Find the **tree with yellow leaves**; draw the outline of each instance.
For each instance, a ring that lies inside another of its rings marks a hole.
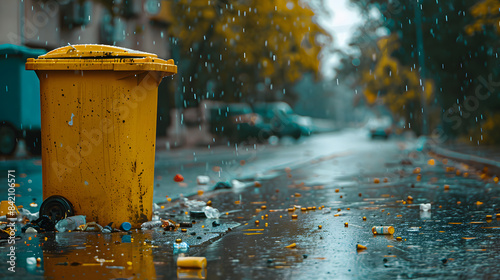
[[[319,57],[322,47],[331,38],[314,21],[314,14],[304,1],[294,0],[278,0],[274,1],[244,0],[231,1],[223,0],[179,0],[172,3],[176,20],[172,27],[172,35],[176,38],[174,48],[178,48],[181,60],[179,64],[181,88],[187,106],[196,106],[201,99],[210,99],[230,101],[252,101],[276,98],[276,94],[291,94],[287,90],[306,72],[318,73]]]
[[[472,35],[477,32],[483,32],[486,28],[491,27],[495,27],[496,33],[500,34],[500,0],[485,0],[476,4],[471,8],[471,12],[475,20],[472,24],[468,25],[465,29],[468,35]]]
[[[361,78],[360,83],[364,86],[363,93],[369,106],[381,103],[387,106],[391,111],[396,119],[404,118],[410,124],[418,131],[420,127],[420,115],[418,111],[422,109],[421,102],[421,95],[424,91],[427,104],[430,102],[433,95],[433,84],[430,80],[426,80],[425,85],[420,86],[420,78],[418,73],[413,68],[402,66],[398,60],[390,55],[401,46],[396,35],[379,38],[377,42],[378,52],[373,51],[364,54],[372,59],[374,64],[373,68],[365,68],[361,73]]]

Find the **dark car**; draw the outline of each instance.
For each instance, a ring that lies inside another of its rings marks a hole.
[[[267,140],[271,135],[270,125],[263,123],[261,117],[253,112],[252,108],[248,104],[242,103],[232,103],[230,104],[224,104],[210,108],[210,130],[213,135],[225,137],[234,142],[253,141],[259,141],[261,142]]]

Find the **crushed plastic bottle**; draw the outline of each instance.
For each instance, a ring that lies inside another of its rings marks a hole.
[[[25,218],[29,220],[30,222],[38,219],[39,217],[39,213],[40,212],[32,213],[27,209],[23,208],[21,208],[17,210],[19,210],[20,214],[21,215],[17,216],[21,218],[17,220],[20,221],[18,220],[22,221]]]
[[[55,226],[56,230],[60,232],[72,231],[76,229],[80,226],[82,225],[86,225],[86,216],[82,215],[78,215],[76,216],[72,216],[65,219],[60,220]]]
[[[187,253],[189,250],[189,245],[185,242],[182,242],[178,243],[174,243],[173,246],[173,252],[174,254],[183,253]]]
[[[206,206],[202,209],[205,214],[207,218],[213,218],[218,219],[220,217],[220,213],[218,209],[208,206]]]
[[[180,197],[180,202],[181,206],[188,207],[186,208],[193,209],[198,209],[206,205],[206,202],[197,200],[190,200],[184,197],[182,197],[181,199]]]
[[[324,208],[323,207],[322,212],[323,214],[327,214],[331,213],[331,209],[328,207]]]
[[[431,209],[431,204],[429,203],[422,203],[424,204],[420,204],[420,211],[430,211]]]
[[[149,221],[142,224],[141,225],[141,229],[144,230],[150,229],[157,228],[161,227],[163,223],[161,220],[156,220],[154,221]]]

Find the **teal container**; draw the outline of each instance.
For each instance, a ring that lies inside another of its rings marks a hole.
[[[27,150],[36,155],[40,154],[40,131],[41,123],[39,81],[34,71],[25,71],[25,63],[27,58],[35,58],[46,53],[44,49],[32,49],[27,47],[8,44],[0,45],[0,151],[0,155],[10,155],[14,153],[17,147],[18,140],[24,138]]]

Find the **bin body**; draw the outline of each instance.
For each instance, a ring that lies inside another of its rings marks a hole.
[[[44,199],[56,195],[62,196],[71,202],[75,215],[87,215],[87,221],[94,221],[104,226],[112,222],[116,226],[129,221],[134,228],[152,218],[157,100],[158,86],[163,76],[175,74],[176,68],[171,60],[167,62],[153,57],[140,57],[151,54],[135,53],[133,58],[125,58],[118,48],[116,58],[109,58],[105,51],[101,58],[93,50],[95,57],[86,57],[74,59],[67,59],[67,55],[60,58],[46,54],[48,58],[28,61],[26,69],[35,69],[40,81],[42,143],[42,174]],[[60,48],[71,53],[76,52],[89,54],[89,45]],[[97,45],[93,48],[116,48]]]

